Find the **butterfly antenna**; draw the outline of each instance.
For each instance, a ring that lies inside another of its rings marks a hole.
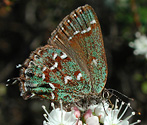
[[[17,78],[15,78],[7,79],[7,81],[6,86],[13,85],[19,83],[20,79],[18,76]]]
[[[7,86],[19,83],[20,82],[20,78],[18,77],[14,78],[8,79],[7,80],[6,86]],[[16,67],[17,68],[21,68],[25,66],[21,64],[17,64]]]
[[[134,101],[134,99],[132,98],[130,98],[124,94],[114,89],[105,89],[108,91],[112,93],[110,94],[112,94],[118,98],[120,98],[113,93],[114,92],[115,92],[128,99],[132,101]],[[112,91],[113,92],[111,92],[111,91]]]
[[[115,89],[106,89],[105,87],[105,90],[106,92],[111,94],[111,96],[108,96],[109,103],[110,102],[112,101],[110,99],[112,96],[117,97],[115,98],[123,102],[127,105],[127,103],[126,103],[120,98],[115,94],[113,93],[114,91],[113,90]],[[123,95],[121,96],[125,96],[121,93],[120,92],[118,93]],[[110,104],[112,104],[111,102]],[[112,91],[112,92],[111,93],[111,91]],[[117,92],[118,92],[118,91],[117,90]]]
[[[133,101],[135,100],[133,98],[129,98],[129,97],[125,95],[120,92],[116,91],[118,90],[111,89],[107,89],[105,88],[104,92],[107,92],[111,94],[111,96],[110,94],[108,101],[109,99],[110,104],[112,104],[110,99],[113,95],[114,96],[119,100],[122,102],[124,102],[124,104],[130,106],[128,107],[136,113],[134,114],[141,115],[141,112],[139,112],[135,110],[129,105],[127,104],[130,104],[125,102],[112,92],[115,92],[130,100]]]
[[[117,99],[121,101],[124,102],[125,105],[128,105],[129,104],[123,101],[121,98],[118,97],[117,95],[115,95],[113,92],[115,92],[132,101],[134,101],[134,99],[133,98],[130,98],[129,97],[121,93],[121,92],[119,92],[117,90],[114,90],[114,89],[107,89],[105,88],[105,91],[111,93],[111,98],[112,96],[115,96]],[[129,106],[131,110],[132,109],[133,111],[135,111],[136,114],[141,115],[141,113],[135,110],[131,106]],[[110,99],[110,98],[109,98]],[[109,101],[110,101],[110,100]]]

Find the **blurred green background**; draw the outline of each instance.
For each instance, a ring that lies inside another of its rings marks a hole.
[[[109,72],[108,75],[108,80],[105,88],[112,88],[134,99],[131,103],[132,106],[136,111],[141,112],[141,116],[135,115],[131,122],[135,121],[140,118],[142,121],[141,125],[147,125],[147,118],[146,120],[147,113],[147,59],[142,55],[135,56],[133,53],[133,49],[128,46],[129,42],[136,40],[135,34],[138,30],[142,34],[147,35],[147,0],[1,0],[0,3],[0,125],[41,125],[44,119],[42,114],[44,113],[41,107],[42,104],[49,105],[49,102],[43,100],[35,99],[25,101],[20,97],[19,86],[15,85],[7,87],[5,86],[7,78],[13,78],[19,76],[19,69],[16,69],[15,66],[20,63],[22,64],[29,55],[31,51],[35,50],[37,47],[45,45],[52,31],[53,31],[66,15],[70,14],[70,12],[80,6],[87,4],[91,5],[94,9],[97,14],[102,30],[106,52]],[[128,102],[128,99],[124,99],[124,101]]]

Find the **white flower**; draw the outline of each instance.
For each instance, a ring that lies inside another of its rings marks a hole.
[[[86,116],[85,114],[86,118],[85,116],[86,121],[89,119],[89,124],[91,121],[91,123],[95,123],[98,124],[92,120],[92,116],[93,116],[93,115],[98,117],[101,124],[102,123],[104,125],[134,125],[141,122],[139,119],[137,122],[136,122],[129,124],[129,120],[134,114],[135,116],[135,112],[132,112],[132,114],[124,119],[122,121],[122,118],[126,112],[128,108],[129,106],[130,108],[130,102],[125,108],[124,106],[124,102],[120,102],[122,103],[120,105],[118,109],[118,105],[117,105],[119,101],[117,98],[114,106],[114,108],[109,108],[109,104],[105,101],[103,101],[100,103],[96,105],[93,105],[89,106],[89,112],[88,109],[86,114],[85,112]],[[122,110],[122,106],[123,108],[125,110]],[[122,113],[119,112],[121,111]],[[91,110],[91,114],[90,112]],[[90,120],[89,118],[90,118],[91,118]],[[95,119],[96,121],[96,118]]]
[[[145,55],[145,58],[147,58],[147,36],[143,35],[142,35],[138,32],[134,35],[136,35],[137,39],[134,40],[134,42],[130,42],[129,45],[131,47],[135,49],[134,51],[134,55]]]
[[[100,125],[100,123],[104,125],[135,125],[141,122],[139,119],[137,122],[135,122],[130,124],[129,121],[130,118],[134,115],[135,115],[135,112],[131,112],[133,113],[124,119],[122,119],[122,118],[130,106],[129,102],[128,104],[125,108],[124,106],[124,102],[121,102],[120,106],[117,105],[119,101],[117,98],[115,104],[112,109],[111,107],[110,109],[109,103],[105,101],[103,101],[100,103],[96,105],[93,105],[89,106],[88,110],[86,111],[82,117],[81,118],[81,114],[80,110],[76,107],[72,107],[71,110],[73,111],[69,112],[66,112],[62,107],[62,101],[60,101],[60,105],[61,107],[55,109],[54,104],[53,102],[52,105],[53,109],[49,114],[47,111],[45,107],[46,106],[42,106],[46,114],[44,114],[44,116],[46,120],[43,121],[43,125]]]
[[[132,112],[132,114],[124,119],[122,120],[121,118],[123,117],[127,110],[130,105],[130,103],[128,103],[128,104],[125,108],[121,114],[120,115],[120,111],[122,111],[122,107],[124,104],[124,102],[122,102],[119,108],[119,110],[117,104],[119,102],[116,98],[116,102],[114,108],[115,109],[109,108],[106,110],[107,115],[105,115],[104,121],[104,125],[134,125],[140,122],[140,120],[139,120],[136,122],[129,124],[129,121],[128,121],[134,114],[135,116],[135,112]]]
[[[106,101],[103,101],[103,102],[96,105],[92,105],[88,108],[92,110],[92,113],[93,111],[95,115],[99,117],[100,121],[100,123],[103,123],[104,122],[104,118],[106,114],[105,110],[106,111],[108,109],[109,105]]]
[[[84,115],[83,117],[85,122],[86,122],[86,125],[100,125],[99,120],[99,118],[98,117],[93,115],[92,112],[91,108],[90,110],[89,108]]]
[[[109,108],[109,110],[107,110],[107,115],[105,116],[104,125],[129,125],[129,124],[128,120],[121,120],[123,121],[119,120],[118,115],[119,111],[116,109],[113,110]]]
[[[74,111],[68,112],[67,113],[64,109],[63,111],[62,104],[62,102],[60,101],[61,108],[56,108],[55,110],[54,103],[52,103],[53,110],[49,113],[47,111],[45,107],[46,106],[42,106],[42,107],[46,113],[45,115],[44,113],[44,116],[46,120],[47,121],[43,121],[43,125],[75,125],[77,122],[78,121],[75,115],[74,116]]]

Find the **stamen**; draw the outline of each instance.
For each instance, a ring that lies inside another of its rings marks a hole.
[[[135,122],[130,124],[130,125],[134,125],[140,123],[141,121],[142,120],[138,120]]]
[[[44,120],[43,123],[43,125],[47,125],[48,124],[46,120]]]
[[[118,107],[117,104],[119,101],[120,100],[116,99],[115,104],[115,109],[119,108]]]
[[[128,108],[130,105],[130,104],[129,102],[125,109],[121,115],[118,119],[119,121],[125,113]]]
[[[132,114],[123,120],[128,121],[134,114],[135,116],[135,112],[132,112]],[[118,120],[121,121],[119,123],[122,121]]]
[[[62,100],[60,100],[59,103],[60,103],[61,113],[61,123],[63,123],[63,109],[62,104]]]
[[[52,101],[51,105],[53,109],[54,111],[55,109],[55,107],[53,102]]]
[[[124,120],[129,120],[131,117],[135,115],[135,112],[131,112],[133,113]]]
[[[122,102],[119,108],[118,112],[120,112],[121,109],[124,104],[124,102]]]
[[[47,116],[50,116],[47,110],[46,109],[46,108],[43,104],[42,107],[44,111],[45,111]]]
[[[113,122],[115,117],[114,113],[115,115],[115,110],[113,111],[111,111],[112,120]]]
[[[53,124],[57,122],[56,118],[55,120],[54,117],[51,116],[46,109],[47,108],[43,105],[42,107],[44,110],[46,114],[44,114],[44,116],[47,121],[52,123]],[[54,103],[51,103],[51,105],[54,109]],[[51,119],[53,120],[50,120]],[[49,124],[49,123],[48,122],[48,124]]]
[[[48,121],[49,123],[49,119],[47,118],[47,114],[43,114],[43,115],[47,122]]]

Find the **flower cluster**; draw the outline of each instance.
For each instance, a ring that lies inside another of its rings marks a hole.
[[[140,34],[142,33],[138,32],[135,34],[136,38],[134,41],[135,42],[130,42],[129,45],[130,47],[136,49],[134,51],[134,55],[145,55],[146,60],[147,58],[147,36],[143,35]]]
[[[130,124],[129,121],[130,118],[134,115],[135,115],[135,112],[131,112],[133,113],[129,115],[129,116],[122,120],[122,118],[126,112],[128,108],[130,106],[129,102],[127,106],[124,105],[124,102],[121,102],[120,106],[118,106],[118,101],[117,99],[113,108],[110,108],[109,104],[105,101],[100,103],[96,105],[93,105],[89,106],[88,110],[86,111],[82,117],[81,118],[81,113],[79,109],[76,107],[72,107],[71,112],[67,112],[64,110],[63,109],[61,100],[60,103],[61,107],[55,109],[53,102],[52,105],[53,109],[49,114],[47,111],[45,107],[46,106],[42,106],[46,113],[44,116],[46,120],[44,120],[43,125],[101,125],[99,124],[108,125],[134,125],[141,122],[140,120],[139,120],[135,122]],[[124,107],[122,112],[122,108],[123,106],[125,106],[125,109]]]

